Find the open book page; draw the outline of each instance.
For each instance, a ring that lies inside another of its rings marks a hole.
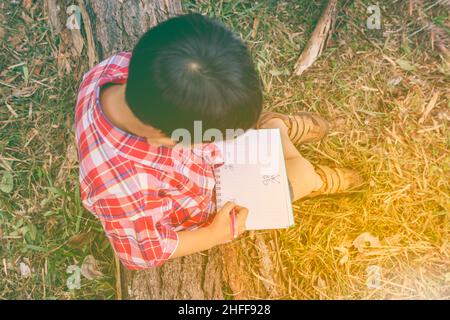
[[[228,201],[232,201],[249,209],[249,214],[246,225],[248,230],[286,228],[294,224],[290,195],[281,142],[280,132],[276,129],[263,129],[259,130],[250,130],[236,139],[217,144],[224,156],[224,165],[219,168],[216,173],[218,208]]]

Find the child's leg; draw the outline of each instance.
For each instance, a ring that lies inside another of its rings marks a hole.
[[[288,178],[291,184],[293,193],[293,202],[307,196],[311,197],[319,195],[339,193],[351,190],[362,185],[363,180],[359,173],[353,170],[345,168],[331,168],[326,166],[318,165],[315,169],[312,164],[301,155],[289,137],[289,130],[285,122],[278,118],[275,118],[268,121],[260,127],[263,128],[276,128],[280,129]]]
[[[282,120],[275,118],[265,123],[263,127],[266,128],[276,128],[280,129],[281,136],[288,178],[292,186],[293,192],[293,201],[298,200],[321,188],[323,184],[321,177],[316,172],[312,164],[303,157],[291,141],[288,134],[288,128]]]

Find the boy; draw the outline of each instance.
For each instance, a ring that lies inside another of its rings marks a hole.
[[[361,182],[356,172],[345,169],[333,169],[323,166],[314,167],[297,152],[296,145],[321,139],[328,131],[328,124],[319,116],[305,112],[290,116],[273,113],[262,113],[262,92],[259,78],[246,47],[240,40],[221,24],[198,14],[190,14],[170,19],[151,29],[139,40],[132,53],[122,52],[104,61],[86,73],[81,84],[76,107],[76,137],[80,160],[80,180],[83,205],[99,219],[115,251],[122,262],[128,269],[141,269],[159,266],[169,259],[195,253],[229,241],[232,237],[230,229],[230,211],[234,208],[236,213],[238,234],[244,233],[247,209],[229,202],[222,208],[215,208],[214,193],[214,169],[220,157],[214,143],[194,145],[189,157],[181,155],[171,135],[177,129],[181,128],[193,133],[195,120],[200,120],[204,130],[215,128],[223,132],[227,129],[280,128],[288,175],[294,200],[307,196],[345,191]]]

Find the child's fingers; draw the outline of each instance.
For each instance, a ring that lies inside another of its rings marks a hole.
[[[246,226],[245,221],[244,221],[237,223],[237,234],[239,235],[243,234],[246,230]]]
[[[246,231],[246,220],[249,212],[247,208],[241,207],[240,208],[239,212],[238,210],[237,219],[238,233],[239,235]]]
[[[248,209],[244,207],[236,205],[235,203],[231,202],[226,202],[224,206],[219,211],[222,215],[227,216],[229,220],[230,218],[230,214],[234,207],[236,214],[236,221],[237,235],[240,235],[246,231],[246,221],[248,214]]]
[[[226,202],[224,206],[219,210],[222,212],[228,214],[230,213],[232,209],[236,207],[236,206],[233,202],[227,201],[229,202]]]
[[[248,214],[248,212],[249,212],[247,208],[238,206],[235,206],[235,209],[237,213],[238,217],[245,220],[247,218]]]

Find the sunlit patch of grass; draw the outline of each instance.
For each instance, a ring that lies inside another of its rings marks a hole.
[[[238,2],[233,9],[246,5],[246,15],[226,14],[220,19],[240,32],[251,50],[263,79],[266,97],[265,108],[287,113],[303,110],[318,112],[328,119],[332,126],[332,133],[323,141],[315,145],[302,146],[300,150],[311,162],[356,169],[364,176],[366,183],[362,190],[346,195],[305,200],[295,204],[296,227],[278,233],[281,261],[286,276],[284,298],[312,299],[450,298],[448,277],[450,264],[449,229],[449,166],[448,95],[448,76],[437,53],[431,49],[428,35],[421,33],[410,39],[407,35],[412,33],[417,27],[412,18],[405,16],[406,9],[393,3],[383,4],[382,11],[385,31],[395,31],[385,35],[379,30],[369,31],[365,25],[367,4],[349,3],[340,11],[332,41],[320,59],[300,78],[292,77],[290,72],[320,12],[320,2],[310,2],[314,10],[300,2],[281,2],[275,11],[269,2],[249,7],[249,2]],[[380,246],[359,251],[353,246],[353,240],[363,232],[369,232],[380,239]],[[373,290],[367,287],[367,267],[373,265],[381,267],[381,287]],[[418,123],[435,90],[441,91],[436,106],[424,122]],[[203,12],[217,14],[216,10],[220,10],[220,0],[217,5],[202,7]],[[256,15],[260,20],[256,38],[250,37]],[[388,83],[398,77],[400,82],[394,85]],[[395,63],[398,59],[404,60],[408,63]],[[415,70],[406,70],[410,63]]]

